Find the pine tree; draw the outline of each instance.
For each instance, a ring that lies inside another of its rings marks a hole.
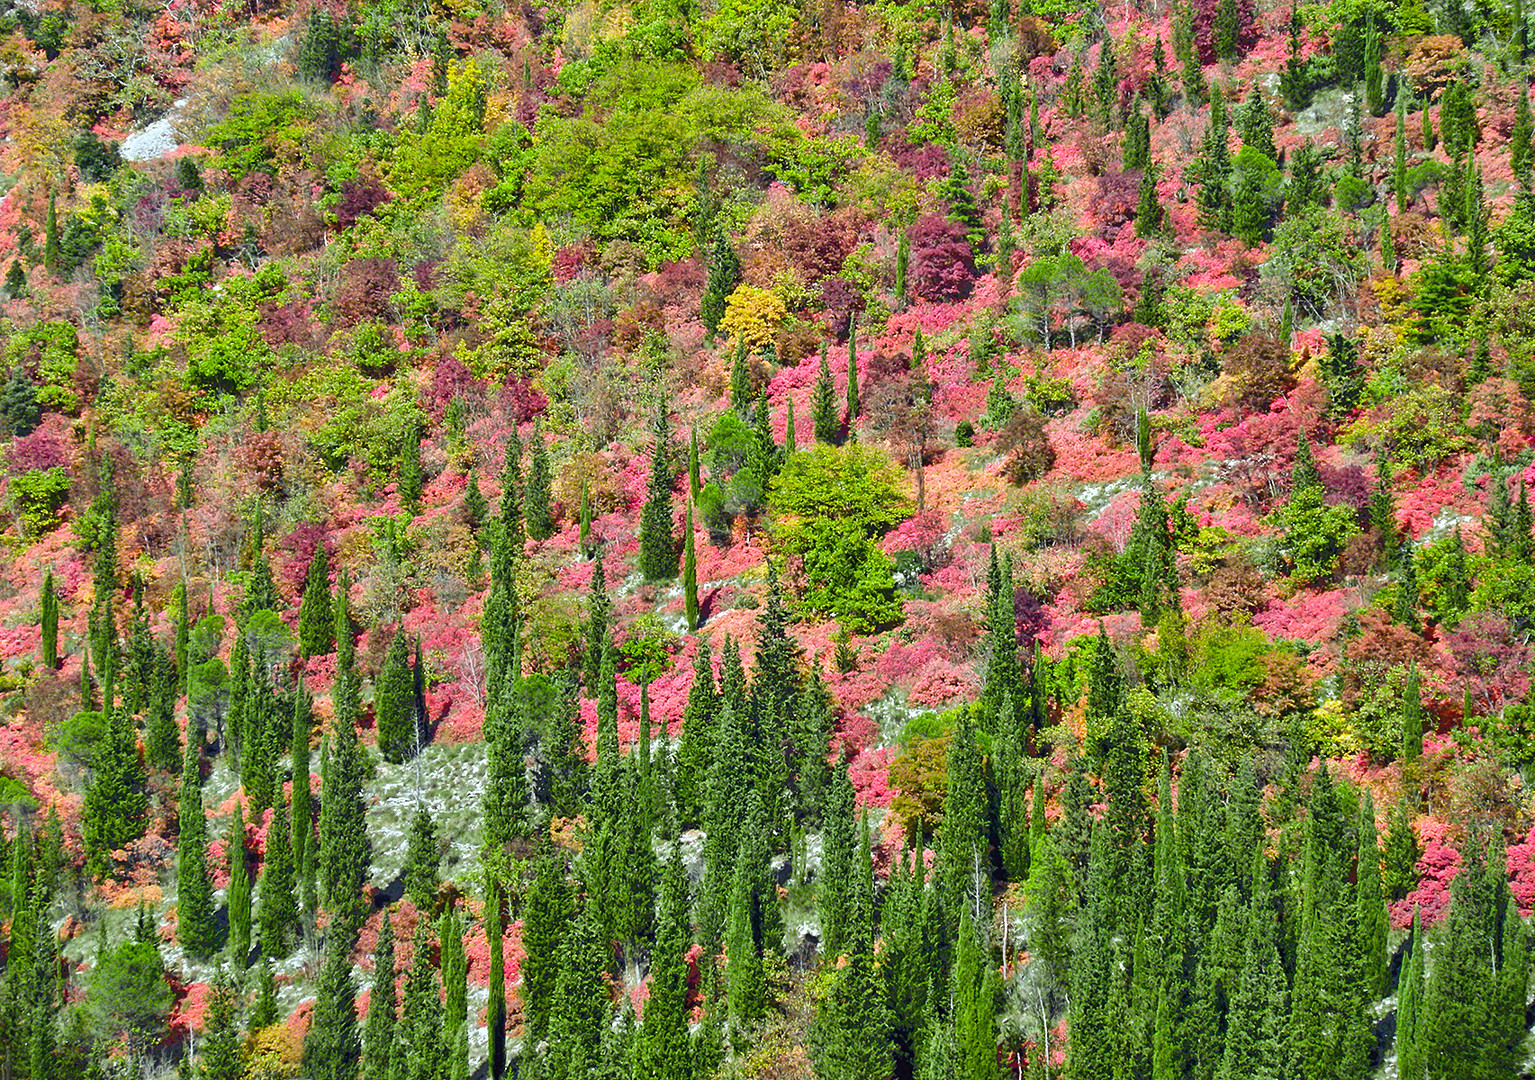
[[[291,843],[291,827],[285,801],[279,794],[267,831],[267,840],[260,880],[259,932],[263,956],[279,959],[287,957],[298,923],[298,906],[296,890],[296,874]]]
[[[46,571],[40,594],[42,663],[52,669],[58,669],[60,665],[58,646],[58,628],[59,610],[52,569]]]
[[[396,631],[375,688],[375,723],[380,751],[388,762],[398,764],[415,755],[419,746],[420,730],[412,689],[412,674],[409,666],[410,644],[402,626]]]
[[[405,891],[419,912],[430,913],[435,909],[440,885],[439,867],[440,853],[437,831],[431,815],[425,805],[418,804],[410,826],[404,874]]]
[[[243,806],[237,803],[228,846],[230,869],[230,882],[226,894],[226,901],[229,930],[229,949],[232,961],[237,969],[243,971],[248,963],[252,940],[252,887],[248,869]]]
[[[307,657],[324,655],[330,651],[334,633],[334,615],[332,611],[328,561],[324,543],[316,543],[315,551],[309,566],[300,606],[298,625],[298,638],[301,655]]]
[[[190,955],[200,957],[210,956],[218,944],[211,887],[206,868],[206,822],[201,793],[200,761],[197,749],[188,745],[178,804],[177,908],[177,940]]]
[[[371,983],[368,1014],[364,1023],[362,1051],[359,1073],[361,1080],[388,1080],[390,1062],[393,1055],[394,1034],[398,1016],[398,999],[396,985],[395,944],[390,914],[386,909],[381,922],[376,946],[372,955],[373,975]]]
[[[666,406],[658,406],[653,430],[655,442],[648,498],[641,515],[639,567],[647,581],[664,581],[674,579],[677,574],[676,545],[672,530],[672,488],[675,475],[670,463],[670,438]]]

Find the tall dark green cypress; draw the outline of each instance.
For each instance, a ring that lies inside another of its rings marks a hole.
[[[1382,866],[1373,799],[1367,790],[1362,793],[1358,828],[1358,853],[1356,863],[1356,902],[1354,919],[1363,995],[1366,1002],[1372,1002],[1384,995],[1387,988],[1388,963],[1387,944],[1389,921],[1382,879]]]
[[[649,976],[649,994],[635,1048],[634,1080],[688,1080],[695,1075],[687,1006],[688,980],[687,953],[691,944],[687,887],[680,856],[680,844],[674,843],[672,856],[664,872],[658,928]]]
[[[1415,905],[1410,936],[1406,945],[1406,954],[1399,979],[1396,1036],[1397,1075],[1404,1080],[1427,1080],[1426,1060],[1423,1055],[1425,980],[1425,944],[1421,913]]]
[[[195,747],[187,746],[178,805],[177,909],[177,940],[190,955],[200,957],[210,956],[218,944],[211,885],[206,868],[206,822],[202,799],[199,755]]]
[[[715,721],[719,703],[713,672],[711,652],[707,637],[697,636],[695,642],[693,678],[683,715],[682,727],[674,768],[674,795],[679,825],[686,829],[703,821],[703,806],[715,739]]]
[[[671,464],[669,425],[665,403],[657,407],[653,430],[654,446],[648,497],[641,514],[639,568],[647,581],[665,581],[674,579],[677,574],[676,545],[672,530],[672,490],[675,474]]]
[[[701,317],[707,333],[712,337],[718,330],[719,324],[725,313],[727,299],[740,281],[741,271],[740,261],[723,228],[717,226],[711,239],[707,257],[708,274],[701,302]]]
[[[489,954],[488,993],[486,1024],[488,1031],[488,1068],[492,1080],[501,1080],[506,1070],[506,987],[503,942],[505,926],[504,902],[502,885],[493,869],[488,868],[485,881],[486,892],[483,918]]]
[[[412,943],[413,956],[402,994],[400,1015],[393,1041],[390,1070],[391,1080],[447,1080],[448,1049],[444,1039],[445,1020],[438,973],[432,962],[433,928],[430,920],[423,918],[418,922]]]
[[[551,503],[551,487],[552,477],[548,449],[539,423],[535,422],[526,495],[526,518],[528,535],[535,540],[546,540],[554,534],[555,526]]]
[[[857,320],[855,315],[850,317],[848,337],[848,376],[846,392],[847,429],[849,441],[856,442],[857,421],[860,409],[856,339],[857,333]]]
[[[428,915],[435,911],[441,881],[439,871],[441,855],[437,831],[430,812],[425,805],[418,805],[412,820],[408,839],[404,877],[405,891],[418,911]]]
[[[829,367],[828,348],[827,342],[822,340],[819,371],[813,388],[811,402],[815,441],[825,444],[833,444],[837,441],[838,425],[834,385]]]
[[[312,700],[300,678],[295,688],[293,726],[291,738],[292,772],[292,844],[299,896],[304,912],[306,930],[312,932],[317,904],[313,809],[310,764],[310,743],[313,727]]]
[[[296,889],[296,871],[291,843],[291,826],[285,801],[279,793],[266,833],[267,838],[260,881],[259,933],[263,955],[278,959],[285,957],[291,948],[298,923],[299,912]]]
[[[229,928],[228,945],[231,959],[237,970],[244,971],[248,963],[252,941],[252,885],[249,873],[243,805],[237,803],[228,846],[230,869],[230,880],[226,895],[226,905]]]
[[[111,855],[144,834],[148,806],[147,777],[138,753],[133,717],[123,708],[114,707],[115,657],[109,651],[103,679],[103,708],[106,736],[95,755],[82,807],[82,832],[89,871],[99,879],[111,871]]]
[[[697,568],[693,516],[693,504],[691,500],[687,504],[685,513],[684,532],[683,581],[685,619],[688,632],[696,632],[700,625],[700,609],[698,597]]]
[[[522,943],[526,955],[522,967],[522,1010],[527,1033],[526,1046],[535,1047],[546,1038],[554,1005],[556,988],[564,956],[564,945],[574,908],[562,860],[551,850],[545,850],[536,859],[534,878],[528,891],[523,911]]]
[[[1001,988],[998,973],[987,963],[978,929],[967,903],[962,911],[952,979],[955,1037],[959,1058],[959,1074],[971,1080],[998,1080],[997,1045],[998,1041],[996,1000]]]
[[[610,1027],[607,989],[604,978],[607,967],[607,953],[597,924],[589,907],[584,907],[573,921],[566,950],[566,959],[560,970],[554,1011],[551,1017],[547,1076],[552,1080],[583,1080],[596,1072],[604,1030]]]
[[[395,943],[390,913],[386,910],[383,916],[376,945],[372,955],[373,977],[370,986],[369,1007],[363,1030],[362,1054],[359,1071],[360,1080],[389,1080],[389,1063],[393,1055],[394,1034],[398,1015],[398,999],[396,986]]]
[[[322,783],[319,825],[319,866],[323,900],[333,923],[347,928],[343,933],[355,933],[364,915],[362,890],[371,864],[371,844],[367,833],[362,788],[367,768],[366,754],[358,739],[353,712],[338,707],[333,723]],[[336,692],[341,693],[346,678],[356,679],[338,672]]]
[[[332,610],[328,560],[324,542],[318,542],[308,569],[300,606],[298,625],[298,637],[300,652],[304,657],[321,656],[330,652],[334,634],[334,615]]]
[[[352,974],[351,952],[356,936],[339,927],[327,933],[325,962],[320,975],[313,1014],[304,1042],[302,1065],[304,1073],[315,1080],[358,1080],[358,1064],[361,1052],[356,1009],[356,992]]]
[[[450,902],[439,923],[438,932],[441,974],[444,991],[444,1044],[448,1057],[446,1080],[468,1080],[468,963],[463,940],[463,928],[456,910]]]
[[[58,631],[59,609],[52,568],[46,571],[40,594],[41,648],[41,657],[43,665],[56,670],[60,665],[58,646]]]
[[[410,665],[410,641],[401,626],[396,630],[375,688],[375,721],[379,750],[387,761],[398,764],[414,756],[418,750],[421,734],[419,719],[416,713]]]

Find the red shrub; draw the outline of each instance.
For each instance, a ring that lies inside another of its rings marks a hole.
[[[910,230],[910,259],[908,281],[913,295],[928,300],[957,300],[969,295],[975,277],[974,254],[961,226],[940,215],[933,214],[921,218]]]
[[[339,325],[352,326],[366,319],[383,318],[387,319],[390,299],[400,288],[399,268],[393,258],[354,258],[342,268],[341,279],[332,298],[330,309],[333,318]]]

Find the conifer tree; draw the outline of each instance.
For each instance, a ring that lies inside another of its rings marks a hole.
[[[310,764],[310,741],[313,725],[312,702],[303,682],[300,678],[295,689],[293,727],[291,741],[292,765],[292,843],[294,863],[297,875],[299,897],[303,907],[306,929],[312,932],[317,901],[316,889],[313,811]]]
[[[695,1075],[689,1030],[687,953],[691,944],[687,888],[680,856],[680,844],[673,844],[673,853],[664,873],[658,929],[649,976],[649,990],[642,1023],[635,1045],[634,1080],[688,1080]]]
[[[679,825],[686,829],[703,821],[705,793],[713,752],[718,696],[713,673],[712,656],[706,636],[695,637],[693,677],[684,711],[674,770],[674,797]]]
[[[688,465],[689,493],[690,500],[694,501],[698,499],[701,487],[700,463],[696,428],[690,429]]]
[[[188,586],[184,580],[176,590],[178,609],[176,624],[175,658],[176,672],[176,686],[179,691],[185,691],[188,671],[188,654],[191,626],[189,609]]]
[[[418,748],[420,736],[419,720],[416,715],[411,672],[409,665],[410,647],[408,636],[402,627],[396,630],[375,688],[375,723],[380,751],[387,761],[398,764],[414,756]]]
[[[708,334],[712,337],[717,331],[726,309],[726,300],[735,289],[740,280],[741,272],[740,261],[723,228],[717,226],[711,240],[707,256],[708,275],[701,301],[701,317]]]
[[[967,904],[962,911],[952,979],[955,1037],[959,1060],[959,1074],[974,1080],[997,1080],[997,1051],[996,997],[1000,987],[999,975],[986,962],[975,921],[971,916],[970,908]]]
[[[505,926],[501,884],[495,872],[487,872],[486,877],[486,892],[483,918],[489,955],[488,990],[486,1021],[488,1032],[488,1067],[492,1080],[501,1080],[506,1070],[506,1012],[503,938]]]
[[[1358,855],[1356,863],[1356,889],[1355,931],[1360,959],[1361,982],[1365,1002],[1375,1001],[1385,993],[1388,973],[1387,941],[1389,922],[1382,882],[1382,870],[1373,799],[1367,789],[1361,798],[1358,829]]]
[[[551,488],[552,476],[548,450],[539,423],[535,421],[526,495],[526,518],[528,535],[535,540],[546,540],[554,534],[555,526],[551,504]]]
[[[278,959],[285,958],[291,947],[294,931],[298,924],[298,905],[296,891],[296,874],[291,843],[291,827],[285,801],[279,794],[267,831],[267,841],[259,884],[260,893],[259,932],[263,955]]]
[[[1199,184],[1198,197],[1200,223],[1208,228],[1225,231],[1230,223],[1230,203],[1229,184],[1232,168],[1228,136],[1229,128],[1223,95],[1219,86],[1212,88],[1209,124],[1201,156],[1195,164]]]
[[[696,632],[700,625],[700,611],[698,598],[697,567],[693,519],[693,505],[691,499],[687,504],[685,512],[684,536],[683,584],[685,621],[689,632]]]
[[[1277,940],[1280,922],[1266,856],[1260,844],[1253,853],[1246,938],[1242,965],[1229,1005],[1225,1042],[1216,1074],[1217,1080],[1242,1080],[1249,1077],[1280,1077],[1283,1059],[1282,1021],[1285,1002],[1285,975]]]
[[[848,377],[846,393],[847,428],[849,441],[856,442],[856,427],[860,404],[858,382],[858,372],[856,347],[857,325],[856,315],[851,315],[848,336]]]
[[[367,766],[365,753],[357,738],[354,714],[339,708],[334,719],[323,771],[319,825],[319,865],[323,901],[334,922],[348,928],[353,934],[362,917],[362,890],[371,864],[371,847],[366,828],[362,789]],[[338,689],[343,685],[343,675],[338,672]]]
[[[388,1080],[398,1013],[396,982],[394,937],[390,913],[386,910],[382,918],[376,946],[372,955],[373,970],[368,1011],[363,1030],[362,1053],[359,1071],[360,1080]]]
[[[358,1062],[361,1050],[357,1021],[355,993],[350,955],[356,935],[339,931],[328,932],[326,942],[326,958],[318,984],[314,1010],[304,1041],[302,1068],[306,1076],[319,1080],[358,1080]]]
[[[56,670],[60,665],[58,646],[58,629],[59,609],[52,568],[46,571],[40,594],[41,622],[41,640],[42,662],[45,666]]]
[[[1399,980],[1396,1034],[1397,1075],[1404,1080],[1418,1080],[1427,1076],[1426,1063],[1423,1052],[1425,980],[1425,940],[1420,911],[1415,905],[1411,930]]]
[[[103,706],[105,737],[95,753],[81,813],[82,831],[89,872],[99,878],[109,873],[111,853],[124,848],[144,833],[148,806],[147,777],[138,753],[133,720],[129,712],[114,705],[115,659],[109,652],[103,683]]]
[[[528,1046],[537,1046],[547,1035],[564,954],[564,946],[574,909],[562,862],[551,850],[545,850],[537,857],[534,878],[527,895],[523,912],[522,942],[526,956],[522,966],[522,1006]]]
[[[957,715],[948,754],[944,814],[938,845],[939,867],[937,881],[951,927],[958,915],[960,905],[968,905],[986,892],[989,886],[991,862],[988,846],[987,793],[981,753],[977,743],[976,730],[966,710]]]
[[[1517,97],[1516,110],[1509,145],[1511,167],[1515,176],[1525,188],[1530,186],[1532,162],[1535,158],[1532,154],[1532,144],[1535,140],[1535,118],[1530,107],[1527,92],[1521,87]]]
[[[298,626],[298,638],[301,655],[307,657],[324,655],[330,651],[334,633],[334,615],[332,609],[328,561],[324,543],[317,543],[308,570],[300,607]]]
[[[401,509],[409,516],[413,517],[420,512],[424,478],[422,470],[420,447],[422,433],[418,424],[411,422],[401,436],[396,490]]]
[[[812,391],[811,402],[815,441],[824,444],[834,444],[837,440],[838,427],[833,379],[829,368],[828,345],[824,339],[821,346],[820,363],[817,378]]]
[[[468,1010],[467,991],[468,963],[463,940],[463,927],[451,902],[440,921],[438,932],[441,976],[444,988],[444,1045],[449,1059],[445,1080],[468,1080]]]
[[[437,831],[431,815],[425,805],[419,803],[412,819],[407,846],[404,876],[405,891],[419,912],[430,913],[435,909],[440,882],[439,872],[440,854]]]
[[[591,908],[585,907],[577,916],[571,926],[564,962],[559,972],[555,1006],[550,1024],[548,1075],[551,1080],[580,1080],[593,1074],[600,1059],[603,1032],[610,1027],[607,990],[604,981],[607,958]]]
[[[164,649],[156,647],[154,669],[144,735],[146,760],[148,765],[168,777],[175,776],[179,771],[182,759],[181,732],[175,717],[177,702],[176,673],[172,659]]]
[[[191,956],[207,957],[218,944],[211,887],[206,868],[206,822],[202,799],[199,755],[196,748],[188,745],[178,804],[177,915],[177,940]]]
[[[413,959],[403,990],[399,1020],[394,1033],[390,1070],[391,1080],[446,1080],[448,1049],[444,1041],[445,1019],[437,970],[432,963],[432,923],[423,917],[418,923],[413,939]]]
[[[203,1037],[199,1044],[199,1080],[240,1080],[244,1073],[241,1051],[241,1035],[239,1017],[244,998],[237,975],[222,966],[213,979],[205,1016]]]
[[[761,952],[755,938],[753,926],[754,919],[753,874],[745,859],[738,859],[731,888],[726,948],[727,952],[726,981],[731,1046],[738,1054],[749,1044],[752,1031],[765,1012],[767,1001],[767,992]]]
[[[230,882],[226,894],[230,956],[237,970],[243,971],[248,963],[252,940],[252,887],[248,869],[243,806],[237,803],[228,846],[230,869]]]
[[[640,569],[647,581],[662,581],[675,579],[677,572],[676,544],[672,531],[672,488],[675,475],[670,463],[670,437],[666,406],[658,406],[653,430],[655,442],[648,499],[642,512],[640,527]]]

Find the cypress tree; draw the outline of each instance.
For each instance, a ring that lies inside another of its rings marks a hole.
[[[786,435],[784,453],[786,459],[797,452],[797,446],[796,425],[794,413],[794,402],[791,395],[786,401]]]
[[[669,428],[666,406],[658,405],[653,432],[655,440],[648,498],[643,510],[640,525],[640,568],[647,581],[664,581],[674,579],[677,574],[676,544],[672,531],[672,488],[675,475],[670,464]]]
[[[662,899],[658,928],[649,976],[649,995],[646,1001],[643,1020],[636,1043],[635,1080],[690,1080],[694,1075],[692,1047],[689,1034],[687,953],[690,946],[687,887],[680,856],[680,844],[675,843],[663,877]]]
[[[1283,1055],[1282,1025],[1285,1002],[1286,978],[1277,940],[1280,923],[1278,907],[1271,885],[1268,860],[1260,845],[1253,853],[1245,949],[1240,973],[1229,1006],[1225,1042],[1215,1080],[1244,1080],[1249,1077],[1274,1080],[1282,1075]]]
[[[539,423],[535,421],[526,496],[526,515],[528,536],[536,540],[545,540],[553,535],[555,528],[551,505],[551,487],[552,477],[548,451]]]
[[[967,903],[962,911],[952,979],[955,1038],[959,1061],[959,1074],[971,1080],[994,1080],[998,1077],[997,1052],[996,996],[1000,988],[998,974],[986,961],[975,922]]]
[[[412,421],[401,436],[396,490],[401,508],[408,515],[413,517],[421,511],[421,497],[424,484],[420,448],[422,433],[418,425]]]
[[[274,973],[271,959],[264,959],[257,973],[257,1000],[251,1014],[248,1028],[253,1032],[259,1032],[274,1025],[278,1020],[278,1006]]]
[[[739,1054],[748,1044],[754,1027],[764,1014],[768,1002],[762,955],[754,932],[754,871],[745,858],[738,858],[731,888],[728,920],[726,982],[731,1047]]]
[[[1532,154],[1532,143],[1535,139],[1535,117],[1530,108],[1527,91],[1521,85],[1518,95],[1514,120],[1509,142],[1511,167],[1514,174],[1526,189],[1530,184],[1532,162],[1535,158]]]
[[[575,911],[563,864],[552,850],[545,850],[537,857],[534,878],[527,895],[523,913],[522,942],[526,956],[522,966],[522,1003],[527,1046],[535,1047],[548,1036],[550,1019],[554,1006],[556,988],[563,959],[567,930]]]
[[[332,610],[328,561],[324,543],[316,543],[315,551],[309,566],[300,606],[298,625],[298,638],[301,655],[307,657],[324,655],[330,651],[334,633],[334,615]]]
[[[304,910],[306,927],[312,931],[317,900],[315,878],[315,851],[312,841],[314,828],[310,765],[310,742],[313,725],[312,702],[302,680],[298,679],[296,685],[291,743],[292,763],[292,846],[300,899]]]
[[[856,422],[858,417],[860,404],[859,397],[856,343],[857,324],[855,315],[851,315],[850,320],[848,343],[848,377],[846,393],[847,427],[849,441],[856,442]]]
[[[399,1021],[394,1034],[390,1070],[391,1080],[446,1080],[448,1051],[444,1038],[445,1018],[437,970],[432,963],[432,923],[424,918],[418,922],[413,939],[413,958],[403,991]]]
[[[176,673],[176,686],[179,691],[185,692],[188,672],[188,651],[191,627],[187,584],[184,580],[177,590],[178,611],[176,625],[175,657]]]
[[[1411,932],[1398,986],[1397,1026],[1396,1033],[1397,1075],[1404,1080],[1425,1080],[1428,1074],[1423,1050],[1425,979],[1425,942],[1420,910],[1415,905]]]
[[[548,1072],[549,1080],[582,1080],[596,1072],[604,1030],[610,1028],[607,990],[604,978],[608,958],[590,907],[584,907],[571,925],[565,961],[560,970],[556,991],[556,1002],[550,1025]]]
[[[829,988],[811,1022],[809,1051],[817,1076],[823,1080],[880,1080],[891,1075],[894,1065],[892,1047],[890,1014],[874,963],[871,940],[861,933],[853,942],[847,961],[833,972]]]
[[[255,708],[252,670],[248,644],[243,633],[238,633],[231,648],[229,667],[230,672],[229,695],[225,727],[228,744],[236,767],[244,781],[244,771],[241,758],[246,743],[254,734],[252,718]]]
[[[206,822],[201,794],[200,762],[197,749],[189,745],[186,752],[178,805],[177,914],[177,939],[190,955],[204,958],[212,953],[218,943],[211,887],[206,868]]]
[[[739,282],[741,274],[740,261],[723,228],[716,226],[707,255],[708,274],[701,302],[701,317],[707,332],[711,338],[717,331],[726,309],[726,301]]]
[[[909,264],[909,237],[906,231],[902,230],[898,236],[895,269],[895,287],[897,307],[904,308],[907,302],[907,276]]]
[[[344,709],[337,709],[322,778],[322,797],[319,821],[319,865],[323,901],[332,918],[354,934],[364,914],[362,892],[371,863],[371,847],[366,828],[362,788],[367,766],[365,753],[358,740],[353,714]],[[343,686],[343,676],[338,672],[338,690]]]
[[[285,957],[291,948],[294,931],[298,924],[298,905],[296,891],[296,874],[291,843],[291,826],[284,798],[278,796],[267,831],[267,840],[260,881],[259,933],[263,955],[278,959]]]
[[[835,958],[854,942],[851,924],[854,860],[856,840],[854,829],[855,793],[846,765],[840,762],[833,768],[831,786],[823,817],[821,870],[817,880],[816,895],[821,933],[821,953],[824,958]]]
[[[388,1080],[398,1013],[398,1000],[396,982],[394,935],[389,911],[385,910],[372,957],[373,976],[370,988],[369,1011],[364,1023],[361,1061],[359,1070],[360,1080]]]
[[[356,934],[338,928],[327,935],[325,964],[321,972],[313,1015],[304,1041],[302,1068],[306,1076],[319,1080],[358,1080],[358,1059],[361,1051],[357,1021],[355,994],[350,956]]]
[[[147,777],[138,753],[133,720],[126,710],[114,707],[114,659],[109,655],[104,677],[103,708],[106,735],[96,752],[82,807],[82,832],[89,871],[98,878],[109,873],[111,853],[124,848],[144,833],[148,806]]]
[[[838,428],[834,387],[829,367],[828,343],[822,340],[819,371],[813,388],[811,400],[815,441],[828,445],[836,443]]]
[[[698,443],[696,428],[690,430],[688,466],[689,490],[690,501],[697,501],[701,488],[701,482]]]
[[[375,710],[379,749],[387,761],[398,764],[416,755],[420,739],[420,730],[415,708],[411,670],[409,666],[410,644],[402,626],[396,632],[375,688]]]
[[[685,828],[699,824],[703,819],[703,805],[715,738],[715,718],[718,707],[718,695],[714,680],[711,651],[706,636],[695,637],[693,677],[683,715],[682,726],[674,768],[674,797],[679,825]]]
[[[1387,945],[1389,921],[1382,881],[1382,868],[1373,800],[1367,789],[1361,799],[1358,829],[1358,854],[1356,862],[1356,884],[1355,931],[1360,960],[1360,976],[1365,1002],[1372,1002],[1386,993],[1388,968]]]
[[[251,882],[248,869],[243,806],[237,803],[229,841],[230,882],[226,894],[227,913],[229,926],[229,947],[231,958],[237,969],[243,971],[247,965],[252,941],[252,925]]]
[[[444,1011],[445,1020],[444,1043],[448,1056],[447,1080],[468,1080],[468,1010],[467,991],[468,963],[463,940],[463,928],[456,911],[450,903],[439,924],[440,967],[445,996]]]
[[[1201,156],[1195,163],[1199,183],[1198,198],[1200,223],[1208,228],[1225,231],[1230,223],[1230,203],[1229,182],[1232,169],[1228,135],[1229,128],[1223,95],[1218,85],[1212,89],[1210,97],[1211,105],[1209,124]]]
[[[968,904],[988,891],[991,868],[987,832],[987,794],[981,753],[977,741],[976,729],[967,712],[962,710],[957,716],[948,754],[944,815],[939,837],[937,882],[951,925],[960,904]]]
[[[489,954],[488,993],[486,1024],[488,1031],[488,1067],[492,1080],[500,1080],[505,1075],[506,1061],[506,1016],[503,938],[505,928],[501,885],[494,872],[487,872],[486,877],[486,893],[483,917]]]
[[[696,632],[700,625],[700,611],[698,598],[697,567],[693,519],[693,505],[691,499],[687,504],[685,512],[683,581],[685,621],[689,632]]]
[[[58,628],[59,610],[52,569],[46,571],[40,594],[41,622],[41,640],[42,662],[45,666],[56,670],[60,665],[58,646]]]
[[[156,647],[154,669],[148,706],[149,711],[145,727],[145,754],[148,765],[169,777],[178,774],[182,761],[181,732],[175,717],[177,701],[176,672],[170,655],[163,649]]]
[[[199,1045],[199,1080],[240,1080],[244,1074],[239,1017],[244,1001],[238,977],[222,966],[212,981],[204,1024],[204,1035]]]
[[[419,912],[430,913],[435,909],[440,883],[439,869],[440,853],[437,831],[431,815],[425,805],[418,804],[410,826],[404,876],[405,891]]]
[[[1111,1002],[1117,977],[1112,913],[1115,902],[1108,830],[1102,823],[1093,830],[1090,878],[1087,893],[1092,900],[1079,921],[1072,950],[1068,1025],[1071,1036],[1068,1048],[1067,1073],[1077,1080],[1112,1080],[1120,1057],[1115,1031],[1122,1018],[1114,1016]]]

